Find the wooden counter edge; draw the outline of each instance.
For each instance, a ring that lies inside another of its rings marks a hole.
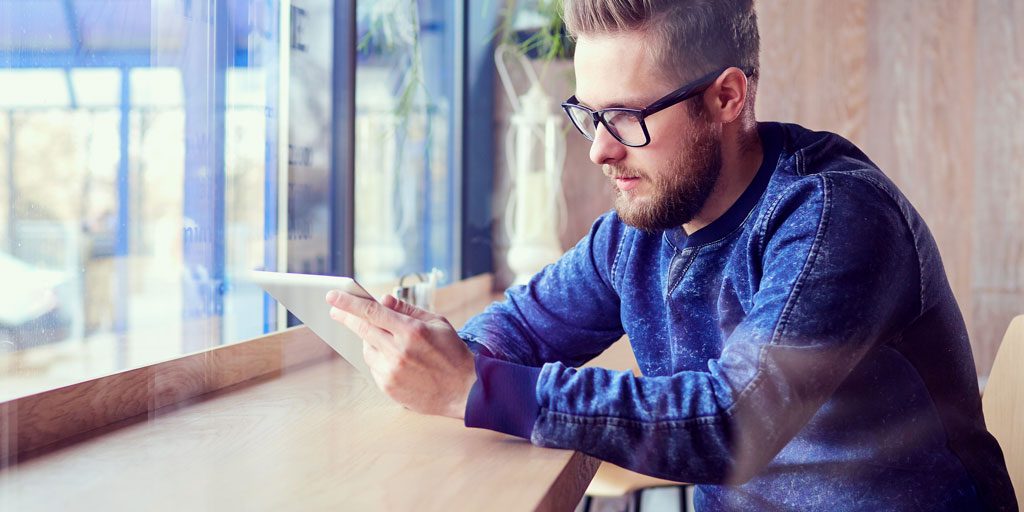
[[[0,468],[17,463],[19,456],[81,434],[145,413],[256,378],[280,373],[283,369],[333,357],[335,352],[307,328],[299,326],[238,343],[213,348],[159,363],[123,371],[0,403]],[[459,313],[468,305],[491,299],[493,276],[484,274],[438,289],[436,299],[437,311],[446,316]]]
[[[580,501],[593,478],[601,462],[597,459],[580,452],[575,452],[562,471],[551,485],[542,500],[535,509],[540,512],[573,510]]]
[[[300,326],[250,340],[214,348],[166,361],[101,377],[19,398],[0,404],[0,425],[5,425],[7,435],[0,437],[0,467],[15,463],[20,455],[117,422],[255,378],[279,372],[286,367],[330,357],[334,352],[307,328]]]

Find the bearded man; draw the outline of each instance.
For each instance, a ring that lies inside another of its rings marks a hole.
[[[382,390],[411,410],[463,418],[466,425],[506,432],[541,446],[577,450],[647,475],[698,484],[694,499],[699,510],[1015,510],[1017,506],[1000,448],[985,428],[975,369],[964,323],[926,224],[899,190],[867,156],[842,137],[789,124],[757,122],[753,108],[759,71],[759,35],[752,0],[565,0],[565,22],[575,41],[576,94],[562,105],[573,125],[592,143],[590,157],[618,189],[614,209],[596,220],[589,234],[561,258],[455,332],[444,319],[388,297],[383,306],[332,292],[332,315],[363,337],[365,358]],[[626,333],[643,374],[579,366],[597,355]]]

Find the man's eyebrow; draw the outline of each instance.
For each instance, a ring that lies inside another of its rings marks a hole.
[[[580,105],[587,107],[593,110],[599,110],[609,108],[630,108],[641,109],[647,106],[649,103],[646,98],[626,98],[604,104],[596,105],[586,101],[576,94],[576,98]]]

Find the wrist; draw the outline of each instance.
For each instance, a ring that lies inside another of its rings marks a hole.
[[[463,383],[460,387],[452,404],[451,403],[447,416],[458,419],[464,419],[470,393],[477,380],[475,368],[471,368],[467,376],[463,379]]]

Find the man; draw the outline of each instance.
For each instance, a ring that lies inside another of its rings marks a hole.
[[[590,155],[619,190],[614,210],[597,219],[588,236],[558,261],[476,317],[458,335],[444,319],[387,297],[384,307],[332,292],[332,315],[363,337],[365,357],[380,388],[413,411],[464,418],[467,426],[488,428],[523,437],[537,445],[578,450],[647,475],[695,483],[698,509],[773,510],[940,510],[1017,509],[1001,450],[985,428],[973,362],[962,317],[946,279],[937,248],[924,223],[897,188],[862,152],[838,135],[754,120],[759,44],[756,17],[750,0],[565,0],[565,21],[575,39],[576,94],[562,106],[578,129],[593,142]],[[597,368],[576,369],[626,333],[644,376]]]

